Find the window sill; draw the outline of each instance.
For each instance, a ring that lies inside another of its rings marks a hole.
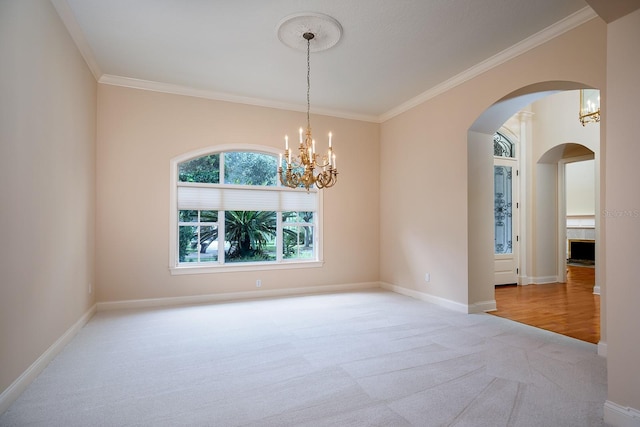
[[[304,262],[285,262],[275,263],[271,262],[265,263],[245,263],[218,265],[210,265],[186,266],[170,267],[171,275],[209,274],[214,273],[239,272],[253,271],[270,270],[282,270],[308,268],[318,268],[323,266],[323,261],[306,261]]]

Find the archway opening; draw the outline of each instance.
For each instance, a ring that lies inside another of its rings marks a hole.
[[[557,208],[559,192],[555,188],[553,203],[556,207],[553,212],[553,251],[549,252],[540,244],[541,229],[537,228],[538,222],[536,206],[550,201],[535,198],[539,195],[534,191],[539,184],[537,180],[546,178],[538,169],[553,168],[557,178],[558,161],[549,163],[551,157],[560,155],[565,164],[567,156],[580,157],[579,145],[573,141],[581,141],[582,133],[573,138],[565,138],[560,131],[551,138],[542,131],[545,118],[545,113],[535,114],[531,106],[541,104],[554,97],[579,96],[577,89],[588,87],[581,83],[553,81],[541,83],[521,88],[502,98],[483,112],[470,127],[468,133],[468,217],[469,303],[479,311],[491,311],[496,309],[494,279],[493,232],[494,210],[492,193],[493,189],[493,174],[492,137],[508,119],[519,116],[520,124],[517,134],[524,143],[520,148],[522,156],[519,171],[522,193],[519,201],[520,229],[517,236],[521,248],[519,256],[518,285],[556,282],[566,279],[566,266],[560,250],[567,243],[559,237],[560,224],[566,225],[566,218],[561,216]],[[599,124],[586,130],[596,134],[597,141],[584,144],[584,149],[595,158],[595,177],[599,178]],[[574,106],[568,108],[568,127],[583,128],[577,117],[579,97]],[[552,146],[549,154],[540,154],[544,146],[538,139],[550,140],[556,137],[563,138],[564,147],[557,148],[561,143]],[[540,264],[543,258],[551,254],[553,258],[553,273],[544,271]],[[596,192],[595,208],[597,213],[599,204],[599,188]],[[599,235],[598,219],[595,215],[594,232]]]

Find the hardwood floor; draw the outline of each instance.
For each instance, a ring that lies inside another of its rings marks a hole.
[[[495,297],[498,310],[490,313],[494,315],[554,332],[592,343],[597,344],[600,337],[600,296],[592,294],[595,281],[595,269],[590,267],[568,266],[567,283],[559,283],[539,285],[518,286],[514,285],[502,286],[496,286]]]

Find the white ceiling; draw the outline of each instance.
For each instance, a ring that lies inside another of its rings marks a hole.
[[[329,50],[311,54],[311,112],[376,121],[390,117],[444,87],[461,81],[596,16],[583,0],[225,0],[52,0],[97,78],[103,82],[306,111],[306,54],[286,46],[277,39],[277,25],[284,17],[301,12],[324,13],[338,20],[344,29],[341,40]]]

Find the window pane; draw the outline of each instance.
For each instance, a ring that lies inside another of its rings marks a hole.
[[[285,222],[298,222],[298,216],[297,212],[283,212],[282,215],[282,221]]]
[[[225,167],[224,180],[225,184],[272,186],[276,185],[277,171],[277,160],[276,156],[262,153],[242,152],[230,152],[224,154]]]
[[[283,212],[282,219],[283,217],[283,222],[307,222],[312,223],[314,214],[313,212]]]
[[[299,226],[286,226],[284,230],[283,258],[288,259],[309,259],[314,258],[313,241],[313,227]]]
[[[219,183],[219,154],[212,154],[183,162],[178,165],[179,178],[179,182],[215,183]]]
[[[208,210],[206,211],[200,211],[200,222],[217,222],[218,220],[218,211],[212,211]]]
[[[200,226],[200,262],[213,262],[218,260],[218,231],[217,226]]]
[[[198,227],[194,226],[179,226],[179,262],[198,262],[197,243],[197,235]]]
[[[229,242],[229,247],[226,253],[225,260],[228,262],[242,262],[263,261],[276,260],[275,243],[277,227],[276,224],[276,213],[271,211],[225,211],[225,241]]]
[[[503,134],[496,132],[493,139],[494,141],[494,156],[499,157],[503,157],[514,158],[515,156],[514,144],[507,138]]]
[[[179,222],[197,222],[198,220],[198,211],[196,210],[180,210],[179,213],[179,219],[178,217]]]

